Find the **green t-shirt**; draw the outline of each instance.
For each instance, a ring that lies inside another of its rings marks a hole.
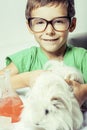
[[[42,48],[37,47],[33,46],[35,47],[28,48],[14,54],[6,58],[6,63],[7,65],[11,63],[12,61],[18,69],[19,73],[35,70],[43,69],[44,64],[49,60],[48,58],[41,49]],[[68,46],[67,47],[64,57],[64,62],[66,65],[75,67],[81,71],[83,75],[85,83],[87,83],[87,50],[83,49],[84,48],[80,48]]]

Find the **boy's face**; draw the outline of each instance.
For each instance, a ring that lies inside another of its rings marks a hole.
[[[69,31],[69,29],[65,30],[67,31],[60,32],[55,30],[50,23],[49,23],[46,29],[42,32],[31,32],[33,33],[36,40],[39,44],[42,49],[46,52],[52,52],[52,53],[56,52],[65,44],[66,44],[67,39]],[[45,19],[49,21],[57,17],[60,17],[67,16],[67,8],[61,5],[57,6],[46,6],[38,8],[32,11],[31,16],[32,17],[37,17]]]

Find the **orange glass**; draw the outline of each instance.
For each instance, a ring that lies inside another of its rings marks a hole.
[[[23,108],[23,103],[20,98],[16,96],[17,97],[11,97],[1,98],[0,101],[0,115],[2,116],[11,117],[12,121],[12,123],[17,122],[20,120],[20,115]]]

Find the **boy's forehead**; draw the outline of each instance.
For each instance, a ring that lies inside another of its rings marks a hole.
[[[49,20],[55,17],[66,16],[67,16],[67,7],[60,4],[61,5],[55,6],[47,6],[39,7],[35,9],[33,9],[31,13],[31,17],[39,17],[44,18],[48,20]]]

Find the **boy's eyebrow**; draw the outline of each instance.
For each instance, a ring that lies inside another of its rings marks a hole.
[[[60,17],[55,17],[51,20],[58,18],[72,18],[68,16],[58,16]],[[29,17],[28,20],[31,19],[35,19],[33,18],[38,19],[42,19],[46,20],[46,19],[39,17]],[[49,21],[50,21],[50,20],[49,19]]]

